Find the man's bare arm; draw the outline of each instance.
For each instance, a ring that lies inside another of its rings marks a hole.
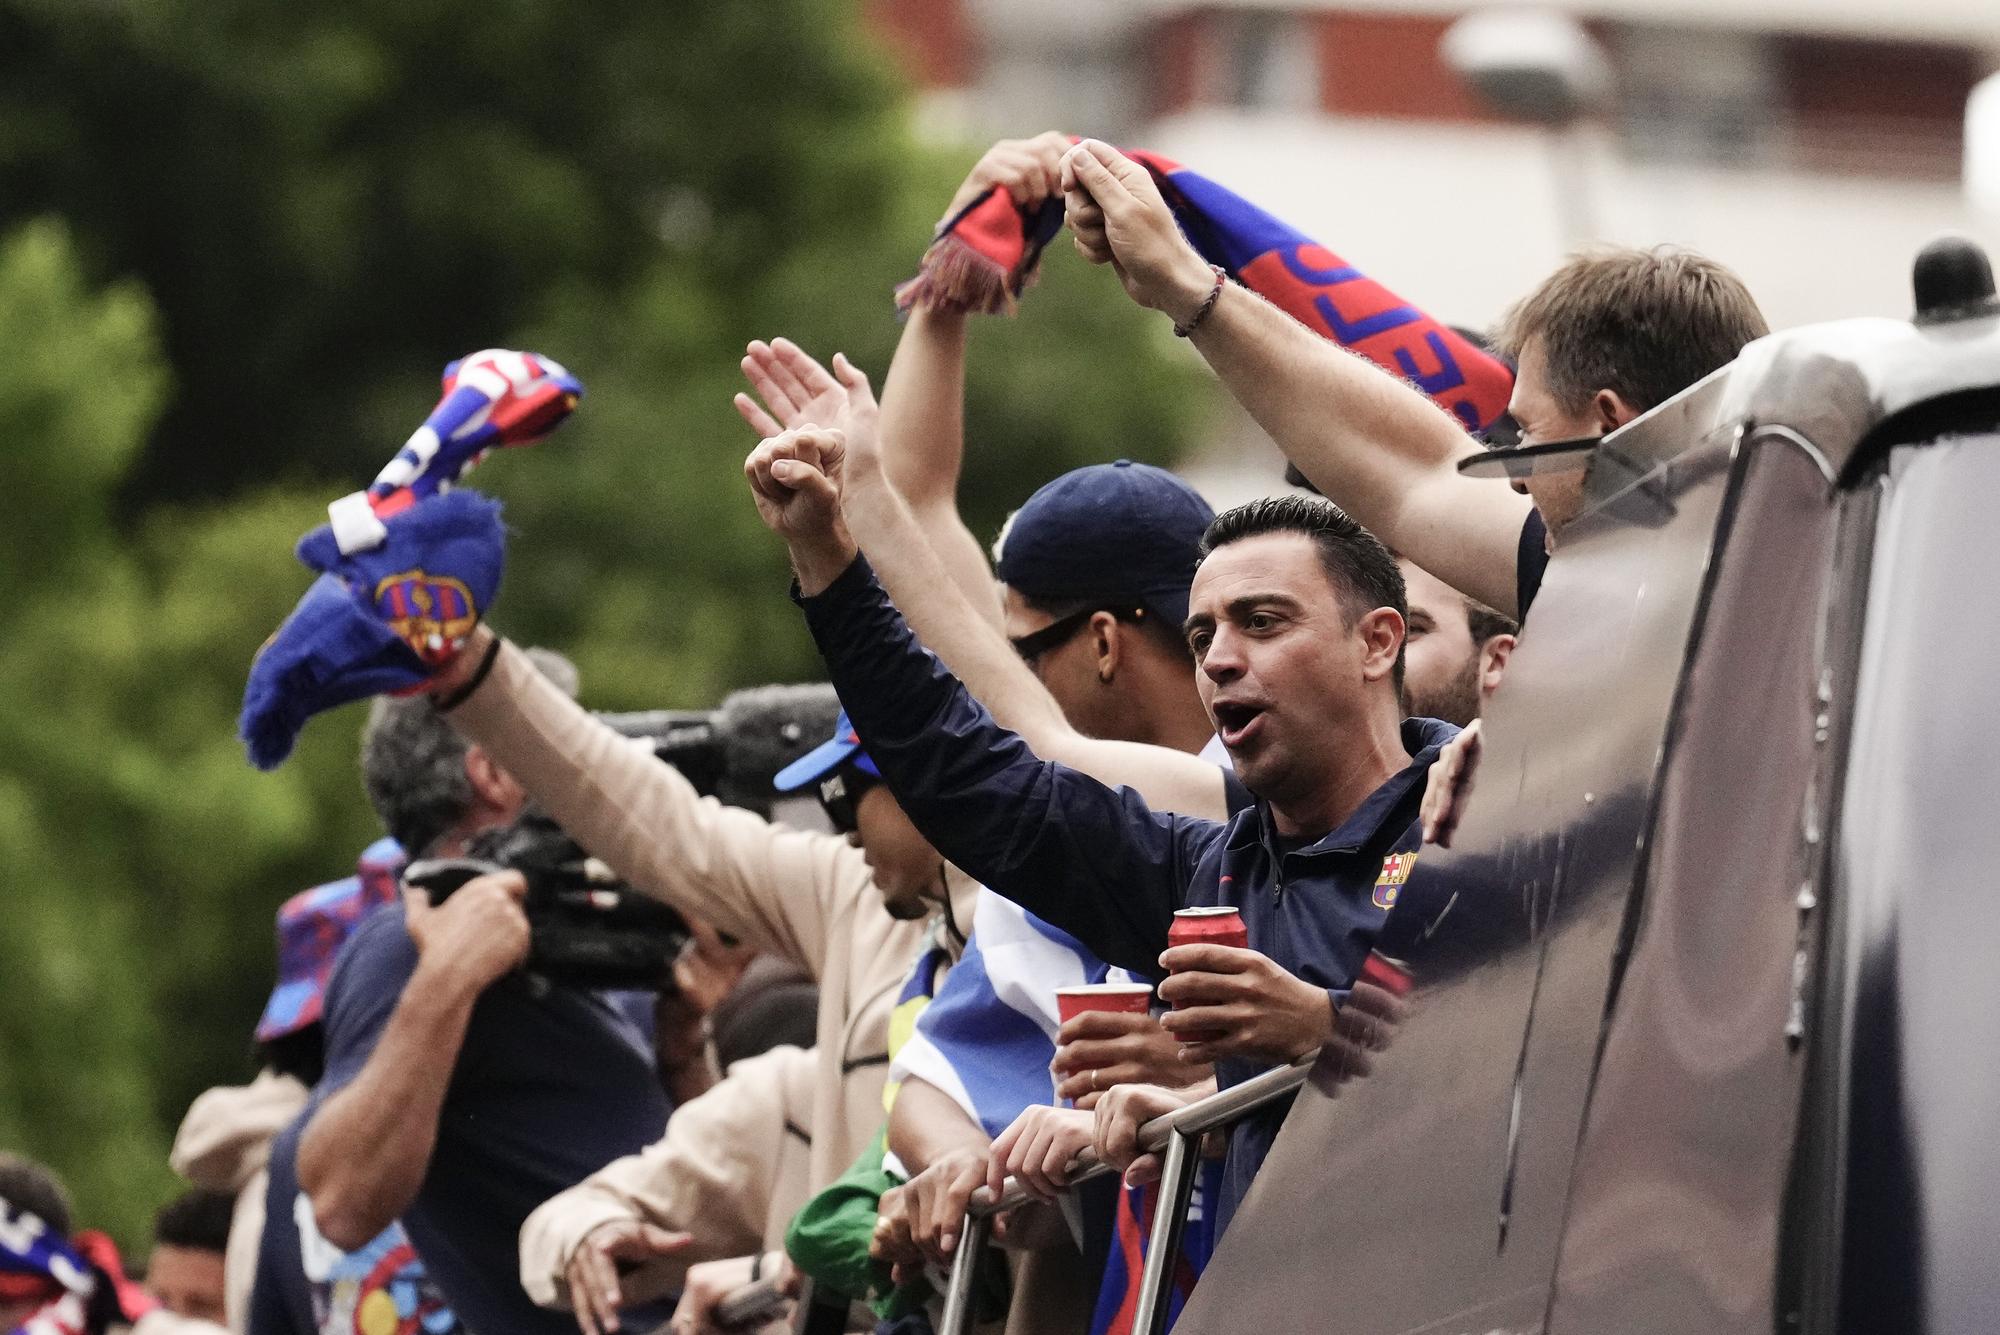
[[[1476,448],[1456,421],[1414,387],[1317,335],[1249,290],[1228,286],[1190,339],[1236,398],[1314,484],[1392,547],[1439,578],[1499,611],[1515,614],[1517,545],[1531,502],[1501,485],[1459,475],[1455,462]],[[1079,250],[1095,263],[1113,263],[1134,300],[1185,322],[1202,306],[1215,282],[1213,271],[1181,234],[1148,172],[1106,145],[1087,140],[1064,158],[1065,211]]]
[[[969,606],[992,625],[1000,625],[999,595],[983,549],[963,520],[956,500],[964,453],[965,315],[919,307],[911,311],[885,381],[880,410],[881,472],[888,485],[905,500],[931,551],[927,554],[964,593]]]
[[[901,1083],[888,1123],[888,1145],[912,1178],[951,1152],[964,1152],[984,1156],[991,1142],[985,1131],[948,1095],[920,1077],[911,1076]]]
[[[1313,484],[1393,548],[1447,583],[1492,607],[1515,613],[1517,545],[1531,502],[1497,482],[1460,475],[1455,462],[1476,449],[1456,420],[1419,391],[1348,350],[1323,339],[1247,288],[1229,287],[1191,339],[1232,393]]]
[[[518,871],[469,880],[441,908],[431,909],[422,891],[412,892],[407,921],[420,953],[418,963],[362,1070],[314,1113],[300,1142],[297,1159],[298,1182],[310,1198],[317,1226],[328,1241],[347,1252],[361,1248],[397,1219],[416,1197],[435,1147],[440,1112],[475,1003],[486,986],[526,958],[529,928],[518,904],[526,885]]]

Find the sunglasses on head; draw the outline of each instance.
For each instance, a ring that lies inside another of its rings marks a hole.
[[[1063,617],[1032,633],[1010,639],[1010,643],[1022,659],[1032,666],[1039,657],[1059,647],[1071,639],[1099,612],[1109,613],[1123,623],[1141,623],[1147,615],[1146,609],[1128,604],[1105,604],[1085,608]]]
[[[843,835],[858,831],[856,808],[861,797],[881,780],[850,765],[842,765],[819,782],[817,792],[819,803],[836,832]]]

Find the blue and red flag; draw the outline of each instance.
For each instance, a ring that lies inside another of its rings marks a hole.
[[[1189,240],[1208,261],[1318,333],[1412,383],[1476,432],[1504,414],[1514,378],[1507,364],[1368,277],[1344,258],[1210,179],[1156,153],[1129,149],[1127,155],[1150,171]],[[917,304],[992,313],[1010,311],[1035,272],[1041,252],[1062,227],[1063,209],[1060,197],[1024,210],[997,186],[947,221],[923,259],[919,274],[896,291],[901,309]]]

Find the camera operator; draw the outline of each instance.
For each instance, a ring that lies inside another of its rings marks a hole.
[[[859,743],[845,727],[797,763],[779,785],[785,791],[815,792],[844,837],[792,829],[700,796],[683,776],[584,711],[533,673],[521,652],[482,626],[432,687],[453,727],[510,770],[582,845],[617,868],[634,886],[751,947],[804,967],[821,987],[810,1106],[797,1124],[811,1136],[805,1192],[829,1187],[868,1148],[882,1126],[890,1015],[913,964],[933,952],[955,961],[969,926],[977,887],[929,847],[873,775]],[[601,1175],[595,1187],[631,1168],[646,1180],[621,1180],[613,1191],[570,1191],[537,1211],[520,1238],[520,1281],[544,1301],[565,1302],[605,1256],[632,1262],[620,1233],[635,1221],[670,1227],[686,1222],[653,1213],[666,1188],[650,1170],[672,1159],[671,1146]]]
[[[406,887],[404,909],[365,918],[339,959],[325,1001],[326,1068],[297,1150],[296,1173],[320,1236],[340,1250],[359,1249],[399,1217],[441,1291],[471,1329],[567,1332],[569,1322],[530,1303],[516,1281],[515,1246],[520,1224],[538,1203],[660,1136],[670,1112],[645,1032],[604,996],[579,986],[553,986],[519,971],[531,947],[523,874],[512,870],[475,877],[435,904],[426,891]],[[483,833],[514,824],[527,799],[520,783],[481,749],[461,742],[426,700],[378,700],[363,737],[362,762],[367,789],[390,834],[417,856],[460,855]]]

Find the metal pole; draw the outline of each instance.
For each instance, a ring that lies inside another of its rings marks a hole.
[[[975,1304],[975,1279],[981,1256],[988,1242],[992,1225],[990,1214],[968,1214],[954,1254],[942,1318],[936,1335],[968,1335],[972,1329]]]
[[[1200,1134],[1175,1129],[1165,1145],[1162,1174],[1157,1189],[1157,1201],[1131,1327],[1136,1335],[1164,1335],[1171,1306],[1170,1279],[1180,1246],[1186,1215],[1195,1181]]]

